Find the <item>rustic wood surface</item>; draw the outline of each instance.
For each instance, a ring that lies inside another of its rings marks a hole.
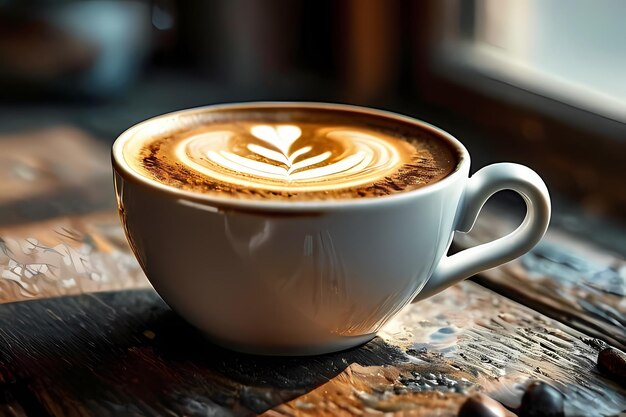
[[[587,341],[582,334],[536,312],[471,283],[464,283],[428,300],[410,306],[373,341],[361,347],[336,354],[304,358],[268,358],[238,354],[215,347],[168,309],[152,290],[142,290],[102,293],[0,305],[0,390],[5,398],[16,401],[29,415],[56,416],[103,416],[170,415],[174,416],[249,415],[273,410],[267,415],[346,415],[367,412],[402,412],[406,415],[454,416],[468,394],[481,390],[510,407],[518,406],[525,383],[532,379],[546,380],[566,394],[568,416],[613,415],[626,408],[626,391],[602,376],[596,369],[597,344]]]
[[[8,302],[94,292],[134,288],[149,287],[149,283],[129,249],[118,219],[117,213],[108,211],[84,216],[66,216],[32,224],[13,227],[0,227],[0,302]]]
[[[9,135],[0,135],[0,228],[38,221],[69,214],[89,213],[104,209],[114,210],[115,204],[111,176],[109,149],[81,130],[67,126],[58,126],[21,134]]]
[[[112,416],[165,415],[180,416],[233,415],[372,415],[453,416],[468,396],[481,390],[513,410],[518,404],[524,387],[532,378],[547,381],[566,394],[567,416],[610,416],[626,409],[626,391],[600,375],[595,365],[597,351],[605,342],[624,349],[626,305],[626,267],[621,257],[555,229],[550,231],[546,242],[520,260],[476,277],[478,282],[524,304],[518,304],[475,283],[462,283],[431,299],[410,306],[373,341],[361,347],[331,355],[306,358],[267,358],[235,354],[212,345],[171,311],[152,290],[129,250],[114,210],[108,153],[86,134],[67,128],[57,128],[6,139],[11,151],[3,153],[0,174],[0,292],[0,303],[0,416]],[[510,216],[487,208],[472,234],[456,237],[459,248],[489,239],[511,228]],[[24,151],[37,143],[45,146],[22,162]]]
[[[67,126],[58,126],[20,134],[0,135],[0,141],[2,148],[0,155],[0,203],[6,203],[10,200],[31,200],[39,195],[46,195],[60,188],[85,188],[91,180],[97,181],[110,175],[110,168],[103,163],[108,157],[108,149],[83,131]]]
[[[0,157],[0,302],[6,302],[119,289],[149,287],[147,280],[128,248],[115,208],[115,200],[112,186],[109,149],[86,133],[70,126],[58,126],[20,134],[0,135],[2,150]]]
[[[551,228],[542,242],[529,253],[515,261],[480,274],[475,280],[483,285],[546,314],[571,326],[622,349],[626,349],[626,263],[623,256],[577,238],[558,229]],[[479,218],[472,232],[467,235],[458,234],[455,238],[455,243],[460,248],[491,240],[514,228],[514,222],[502,208],[493,208]]]

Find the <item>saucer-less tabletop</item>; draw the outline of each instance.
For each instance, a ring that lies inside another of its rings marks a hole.
[[[607,346],[626,349],[626,262],[619,256],[566,231],[572,219],[560,221],[558,212],[544,243],[521,259],[455,286],[432,298],[410,306],[367,345],[335,354],[301,358],[268,358],[238,354],[215,347],[172,312],[151,289],[127,247],[112,200],[108,150],[82,132],[66,127],[3,138],[0,168],[0,416],[135,416],[310,415],[368,415],[455,416],[466,398],[481,391],[513,410],[518,406],[525,387],[532,380],[546,381],[564,393],[566,416],[614,416],[626,409],[626,382],[607,378],[596,366],[597,353]],[[473,233],[456,240],[461,247],[512,229],[516,218],[493,214],[497,208],[485,211]],[[19,158],[25,148],[30,152],[29,158]]]

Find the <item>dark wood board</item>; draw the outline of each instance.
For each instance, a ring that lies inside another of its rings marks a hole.
[[[596,344],[584,341],[584,335],[472,283],[463,283],[433,298],[410,306],[372,342],[348,351],[323,356],[299,358],[271,358],[238,354],[214,346],[170,310],[152,290],[121,291],[5,304],[0,306],[0,397],[13,401],[29,416],[163,416],[249,415],[261,413],[346,415],[346,411],[401,412],[416,416],[429,415],[453,416],[468,394],[481,390],[513,408],[518,404],[524,385],[531,379],[547,380],[566,394],[568,415],[612,415],[626,408],[626,391],[604,377],[595,369]]]
[[[127,246],[116,213],[111,209],[114,203],[110,174],[110,157],[105,147],[89,134],[72,126],[60,126],[0,137],[4,152],[0,159],[0,276],[0,302],[14,301],[90,292],[145,287],[149,285]],[[626,263],[621,256],[563,230],[567,227],[579,228],[590,221],[556,212],[552,223],[559,226],[551,229],[543,243],[531,254],[519,260],[479,275],[476,280],[485,286],[618,347],[626,349]],[[454,242],[460,247],[470,246],[503,234],[512,228],[522,206],[519,200],[512,211],[487,205],[471,235],[459,235]],[[608,234],[606,225],[593,227],[594,239]],[[50,263],[51,268],[41,274],[42,261]],[[38,149],[35,153],[28,153],[31,148]]]
[[[0,135],[0,228],[30,223],[69,214],[84,214],[116,207],[112,184],[109,149],[84,131],[71,126],[62,125],[10,135]]]
[[[514,261],[502,266],[479,274],[473,279],[482,285],[571,326],[587,334],[605,341],[621,349],[626,349],[626,262],[620,253],[611,251],[557,228],[551,228],[542,241],[529,253]],[[503,208],[495,207],[483,212],[469,235],[458,234],[455,238],[455,245],[459,248],[472,246],[501,236],[514,228],[516,223],[512,215]],[[601,234],[604,230],[597,228],[596,233]]]
[[[122,230],[117,213],[109,211],[79,216],[65,216],[31,224],[8,227],[0,227],[0,303],[86,293],[134,288],[150,287],[139,265],[130,251]]]
[[[212,345],[168,309],[152,290],[106,291],[150,287],[127,246],[114,210],[108,153],[90,137],[70,128],[43,130],[3,141],[11,146],[0,174],[3,185],[0,201],[0,301],[0,339],[0,416],[161,416],[247,415],[262,412],[272,415],[374,415],[384,413],[419,416],[453,416],[468,395],[481,390],[512,408],[517,406],[524,386],[531,379],[543,379],[566,393],[568,415],[610,415],[626,409],[626,392],[597,372],[594,359],[601,344],[589,335],[624,349],[626,305],[621,289],[626,281],[626,268],[622,257],[553,227],[542,245],[522,259],[475,277],[478,282],[529,307],[525,307],[472,283],[460,284],[429,300],[413,305],[387,326],[380,336],[365,346],[337,354],[307,358],[263,358],[232,353]],[[490,239],[512,228],[510,213],[486,209],[473,233],[455,240],[460,248]],[[34,142],[42,147],[32,159],[22,160],[23,150]],[[45,183],[32,184],[40,176]]]

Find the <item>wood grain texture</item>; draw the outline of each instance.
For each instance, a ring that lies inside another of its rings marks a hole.
[[[568,415],[610,415],[626,408],[626,392],[600,374],[595,367],[596,345],[585,343],[583,335],[540,314],[471,283],[464,283],[428,300],[410,306],[373,341],[361,347],[330,355],[299,358],[258,357],[234,353],[214,346],[172,312],[151,290],[102,293],[0,305],[0,390],[6,398],[19,398],[21,406],[38,407],[34,416],[162,416],[250,415],[269,411],[269,415],[341,415],[388,412],[409,415],[453,416],[467,395],[482,390],[507,405],[516,406],[529,379],[547,380],[566,394]]]
[[[104,209],[114,209],[115,203],[111,175],[109,149],[85,132],[70,126],[58,126],[14,135],[0,135],[2,150],[0,157],[0,227],[5,227],[34,222],[65,215],[90,213]]]
[[[542,242],[529,253],[514,261],[500,267],[482,273],[473,279],[481,284],[592,336],[603,340],[621,349],[626,349],[626,262],[622,256],[575,237],[558,229],[551,228]],[[473,246],[481,242],[489,241],[513,229],[515,225],[510,215],[501,209],[491,209],[482,214],[471,233],[467,235],[458,234],[455,238],[455,244],[460,248]]]
[[[611,416],[626,408],[626,392],[597,371],[594,360],[602,343],[583,335],[591,335],[620,348],[625,347],[626,267],[621,257],[552,229],[545,243],[518,261],[480,275],[477,281],[532,308],[525,307],[472,283],[460,284],[429,300],[411,306],[370,343],[342,353],[308,358],[268,358],[237,354],[214,346],[168,309],[151,289],[101,293],[108,290],[144,288],[149,285],[127,246],[115,212],[109,209],[115,203],[110,186],[108,154],[92,149],[90,139],[73,130],[49,130],[34,139],[10,140],[9,164],[0,168],[0,179],[19,175],[0,188],[0,304],[0,334],[0,415],[38,417],[67,416],[151,416],[308,415],[370,415],[453,416],[468,395],[481,390],[511,408],[518,405],[524,387],[532,378],[547,381],[567,395],[567,416]],[[475,231],[456,242],[465,247],[501,234],[512,226],[506,213],[487,211],[480,219]],[[16,160],[24,154],[21,140],[28,145],[55,136],[30,160]],[[39,177],[45,179],[43,187],[29,185]]]
[[[365,414],[369,412],[394,412],[404,416],[454,416],[467,395],[476,390],[483,391],[510,408],[518,407],[524,387],[532,380],[546,381],[566,394],[566,416],[600,416],[616,414],[626,406],[626,391],[603,377],[596,368],[597,345],[578,332],[544,316],[471,283],[462,283],[426,301],[415,304],[384,328],[379,337],[388,345],[398,347],[406,354],[408,360],[389,366],[364,368],[353,364],[337,377],[306,395],[274,409],[269,415],[320,415],[337,416],[350,415],[355,409]]]
[[[0,158],[0,303],[56,296],[149,286],[139,266],[130,252],[115,210],[115,199],[112,185],[109,149],[86,132],[69,126],[56,126],[17,134],[0,136],[2,151]]]
[[[149,284],[134,257],[130,252],[116,213],[109,211],[81,216],[67,216],[30,224],[11,227],[0,227],[0,303],[101,291],[148,287]]]

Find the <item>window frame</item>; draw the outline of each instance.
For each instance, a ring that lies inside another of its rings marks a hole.
[[[475,0],[443,0],[425,2],[413,6],[411,15],[413,31],[413,77],[415,84],[414,92],[427,107],[444,109],[451,119],[461,120],[476,129],[473,135],[480,143],[474,148],[486,150],[500,160],[507,159],[526,164],[542,173],[553,190],[570,197],[586,209],[626,220],[626,124],[579,105],[573,105],[557,97],[551,97],[545,90],[534,91],[531,85],[521,86],[494,73],[487,73],[461,58],[450,58],[449,53],[461,52],[467,45],[464,41],[474,30],[473,11]],[[481,162],[492,162],[483,158]]]

